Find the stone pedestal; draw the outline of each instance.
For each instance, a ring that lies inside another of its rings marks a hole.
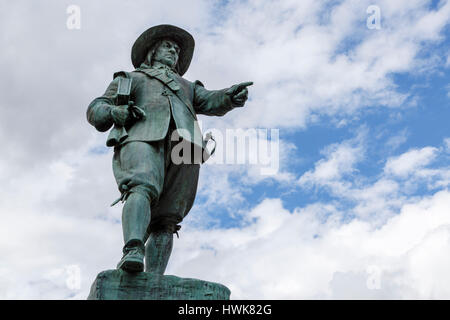
[[[230,296],[230,290],[221,284],[194,279],[184,278],[168,275],[160,275],[146,272],[132,273],[128,273],[121,270],[107,270],[98,274],[91,288],[88,300],[229,300]]]

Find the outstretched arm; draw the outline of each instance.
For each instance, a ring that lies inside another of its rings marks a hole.
[[[247,86],[253,85],[253,82],[246,82],[238,84],[226,89],[218,90],[209,90],[205,89],[202,83],[197,80],[194,84],[194,106],[196,113],[200,114],[222,116],[234,108],[243,106],[248,97],[248,91]]]

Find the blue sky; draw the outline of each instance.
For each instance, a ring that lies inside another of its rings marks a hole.
[[[425,44],[417,54],[417,59],[431,60],[425,71],[411,70],[404,72],[393,72],[386,75],[392,82],[397,92],[408,96],[398,109],[392,109],[385,105],[369,104],[365,110],[359,113],[344,126],[335,125],[337,120],[346,117],[336,114],[331,117],[325,116],[315,123],[310,124],[307,128],[282,128],[280,134],[286,142],[296,145],[297,149],[286,161],[290,171],[299,176],[323,157],[321,153],[324,147],[351,138],[362,128],[367,131],[367,150],[364,158],[355,168],[359,176],[368,181],[375,181],[382,173],[387,157],[401,154],[415,148],[421,148],[431,145],[441,145],[450,132],[448,122],[450,118],[449,93],[450,76],[445,65],[450,45],[448,24],[440,32],[443,41]],[[280,198],[283,202],[284,207],[290,210],[320,201],[331,201],[335,198],[327,190],[317,189],[307,190],[266,181],[262,181],[245,190],[245,202],[238,204],[242,207],[251,207],[266,197]],[[235,215],[235,207],[214,209],[212,214],[220,219],[219,226],[225,228],[239,226],[240,217]],[[335,55],[343,54],[348,56],[365,39],[361,35],[355,40],[350,40],[342,42],[335,51]],[[436,190],[420,185],[411,195],[423,196],[433,194]],[[431,167],[448,166],[448,155],[435,160]],[[232,184],[241,184],[240,174],[229,178]],[[433,1],[428,4],[430,10],[437,10],[439,1]],[[318,17],[326,21],[331,6],[323,9],[324,17]],[[351,216],[352,203],[343,203]],[[365,32],[383,32],[383,30],[367,30]],[[224,3],[218,9],[227,8]],[[365,25],[365,19],[361,19],[361,24]]]
[[[450,2],[446,0],[314,1],[231,0],[227,1],[108,1],[108,7],[102,2],[40,0],[39,8],[25,0],[6,4],[0,15],[2,51],[0,55],[1,87],[6,89],[0,105],[0,137],[4,143],[0,160],[0,191],[8,201],[0,202],[4,222],[0,225],[0,298],[25,299],[85,299],[94,278],[100,271],[114,268],[121,255],[121,206],[108,207],[118,195],[111,169],[112,150],[105,147],[106,133],[99,133],[86,122],[85,113],[90,100],[102,94],[117,70],[132,70],[130,51],[134,40],[148,27],[166,22],[191,31],[196,41],[194,57],[185,79],[202,81],[208,89],[221,89],[243,81],[254,80],[246,106],[221,117],[200,116],[204,129],[279,129],[279,171],[272,175],[262,175],[259,166],[209,163],[202,167],[195,205],[184,221],[166,273],[223,283],[232,290],[232,299],[418,299],[450,298],[450,189],[450,103]],[[77,5],[81,13],[80,29],[69,30],[66,26],[68,5]],[[367,29],[367,9],[372,4],[380,9],[381,29]],[[74,269],[79,275],[79,285],[70,285]],[[231,141],[221,141],[225,151]]]

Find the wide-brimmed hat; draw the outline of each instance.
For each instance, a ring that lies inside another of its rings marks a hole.
[[[180,46],[180,51],[177,65],[177,69],[180,75],[183,75],[187,70],[191,62],[195,45],[195,41],[191,34],[185,30],[175,26],[165,24],[152,27],[142,33],[135,42],[132,48],[131,57],[134,67],[137,68],[144,62],[149,51],[153,45],[164,38],[168,38],[176,42]]]

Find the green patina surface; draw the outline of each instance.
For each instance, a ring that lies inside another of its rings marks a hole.
[[[97,277],[92,285],[88,300],[229,300],[230,296],[230,290],[223,285],[216,283],[196,279],[182,278],[171,275],[163,275],[145,272],[134,273],[130,273],[120,270],[109,270],[101,272]]]
[[[111,129],[106,145],[114,148],[113,171],[121,197],[114,204],[121,200],[124,204],[122,211],[122,227],[124,242],[123,255],[117,266],[118,270],[105,271],[99,274],[92,287],[89,299],[229,299],[230,291],[222,285],[194,279],[184,279],[173,276],[165,276],[164,272],[170,257],[173,245],[173,234],[178,232],[180,223],[189,212],[194,202],[198,183],[200,166],[210,155],[197,120],[197,115],[222,116],[234,109],[243,107],[248,97],[248,88],[253,82],[244,82],[219,90],[207,90],[200,81],[190,82],[183,77],[191,62],[195,43],[193,38],[187,31],[171,25],[159,25],[146,30],[136,41],[132,49],[132,60],[135,70],[130,72],[117,72],[103,95],[93,100],[88,107],[87,114],[88,122],[101,132]],[[182,155],[182,161],[178,161],[177,155]]]

